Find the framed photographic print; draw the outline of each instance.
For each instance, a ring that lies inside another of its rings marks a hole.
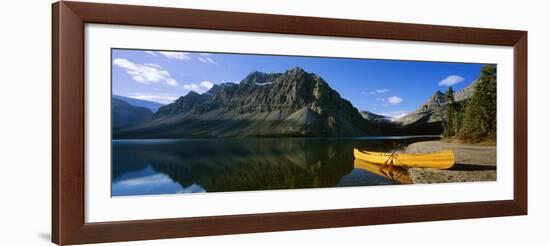
[[[53,5],[52,152],[52,239],[59,245],[88,243],[380,224],[519,215],[527,215],[527,32],[519,31],[244,13],[61,1]]]

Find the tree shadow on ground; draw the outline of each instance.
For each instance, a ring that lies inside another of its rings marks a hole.
[[[492,170],[496,170],[496,166],[483,165],[479,164],[465,164],[457,163],[451,168],[446,170],[461,171],[475,171]]]

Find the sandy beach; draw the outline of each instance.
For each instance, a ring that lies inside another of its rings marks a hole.
[[[492,181],[496,181],[496,146],[473,145],[469,144],[445,142],[443,141],[426,141],[411,144],[406,148],[405,152],[410,154],[421,153],[427,153],[447,149],[453,149],[455,156],[455,165],[450,169],[442,170],[419,168],[410,168],[408,171],[413,183],[440,183],[463,182]]]

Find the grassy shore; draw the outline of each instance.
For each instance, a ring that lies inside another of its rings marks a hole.
[[[408,171],[413,183],[442,183],[463,182],[496,181],[496,146],[487,144],[479,145],[442,141],[426,141],[424,142],[419,142],[409,145],[405,151],[407,153],[427,153],[447,149],[453,149],[455,156],[455,165],[450,169],[444,170],[440,170],[420,168],[410,168]]]

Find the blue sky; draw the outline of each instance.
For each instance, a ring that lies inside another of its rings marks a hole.
[[[265,72],[282,72],[297,66],[319,75],[344,98],[350,101],[356,108],[394,117],[415,110],[438,90],[445,91],[450,84],[456,92],[467,86],[478,77],[482,64],[409,61],[362,59],[286,56],[229,54],[186,52],[112,49],[112,90],[113,94],[164,103],[168,103],[192,90],[201,93],[207,91],[212,85],[227,82],[238,82],[254,70]]]

